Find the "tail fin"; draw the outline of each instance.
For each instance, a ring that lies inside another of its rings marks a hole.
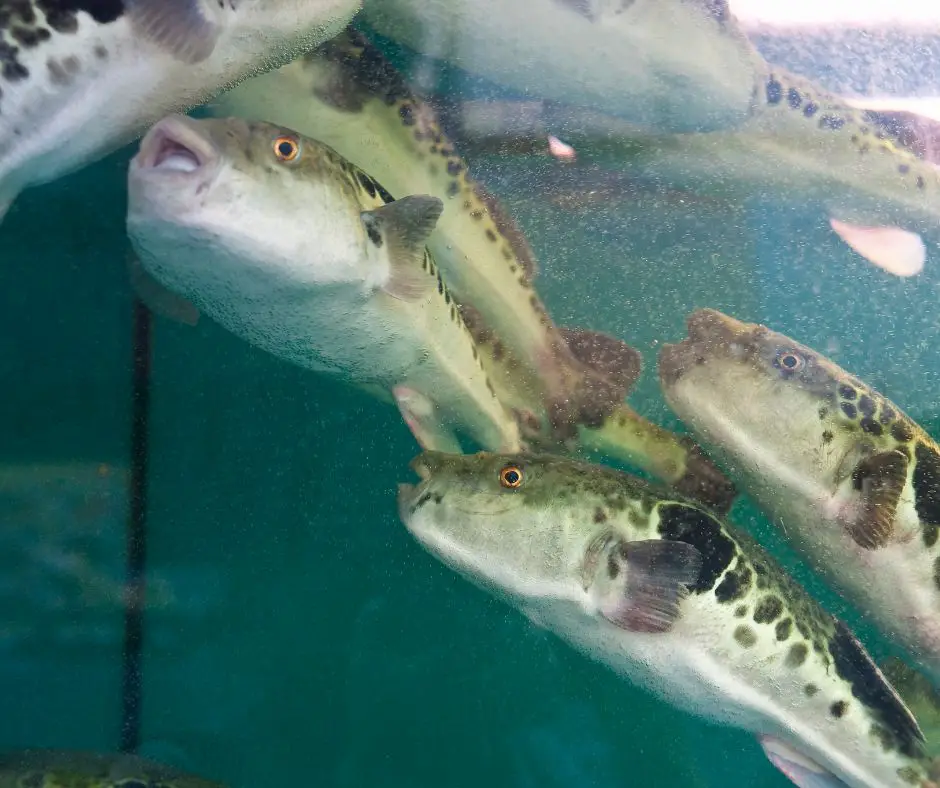
[[[707,506],[720,515],[729,510],[737,493],[734,486],[711,461],[698,446],[687,437],[670,432],[645,419],[625,404],[621,405],[599,425],[583,426],[579,429],[580,442],[584,449],[636,466],[670,486],[680,493]]]

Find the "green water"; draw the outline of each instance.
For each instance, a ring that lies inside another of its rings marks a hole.
[[[790,783],[769,766],[750,735],[705,724],[652,699],[460,579],[421,551],[398,522],[393,493],[417,447],[396,411],[357,392],[258,352],[206,320],[193,328],[154,321],[147,564],[148,593],[143,660],[141,751],[238,788],[265,788],[287,784],[416,788],[668,786],[782,788]],[[616,215],[587,214],[563,220],[526,194],[523,176],[481,160],[480,175],[512,207],[543,264],[539,287],[557,322],[605,330],[627,339],[646,356],[646,372],[630,401],[646,416],[675,428],[654,380],[656,343],[677,338],[691,309],[706,305],[775,326],[829,354],[885,391],[930,429],[936,422],[936,279],[928,273],[913,283],[898,282],[833,247],[822,217],[754,205],[739,215],[636,203]],[[0,405],[0,462],[128,464],[132,301],[124,267],[124,175],[129,149],[61,182],[23,194],[0,229],[0,357],[5,385]],[[121,582],[125,558],[123,511],[99,511],[87,568],[53,562],[41,586],[1,583],[0,631],[0,745],[114,750],[120,740],[123,607],[116,595],[69,596],[60,591]],[[755,528],[787,562],[794,557],[746,504],[736,519]],[[801,567],[796,570],[832,609],[859,623]],[[28,510],[10,513],[25,544],[35,537]],[[56,631],[37,615],[63,623]]]

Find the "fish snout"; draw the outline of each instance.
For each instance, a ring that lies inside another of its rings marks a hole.
[[[198,177],[203,179],[217,168],[220,160],[219,151],[209,135],[205,133],[199,122],[182,115],[171,115],[156,123],[141,140],[139,150],[131,164],[132,174],[145,177],[178,180]]]
[[[658,367],[661,384],[666,387],[674,385],[690,370],[703,365],[714,359],[741,355],[747,351],[747,340],[748,326],[713,309],[698,309],[687,318],[687,337],[678,343],[664,344],[659,352]]]

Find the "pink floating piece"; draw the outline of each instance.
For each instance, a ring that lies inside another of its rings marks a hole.
[[[919,234],[896,227],[869,227],[851,224],[831,218],[830,225],[835,233],[852,249],[870,262],[888,272],[900,277],[909,277],[921,273],[926,259],[926,248]]]
[[[572,161],[576,159],[576,152],[573,147],[563,142],[555,136],[548,136],[549,153],[553,156],[564,161]]]

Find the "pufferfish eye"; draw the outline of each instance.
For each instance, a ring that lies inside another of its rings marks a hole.
[[[273,149],[276,157],[283,162],[290,162],[295,160],[300,154],[300,145],[298,141],[292,137],[284,136],[280,136],[274,140]]]
[[[791,350],[787,350],[779,353],[776,359],[776,365],[784,371],[793,373],[798,372],[804,368],[806,364],[806,359],[800,354]]]
[[[521,486],[524,478],[522,470],[518,467],[513,465],[507,465],[500,470],[499,477],[500,484],[504,487],[510,489],[515,489]]]

